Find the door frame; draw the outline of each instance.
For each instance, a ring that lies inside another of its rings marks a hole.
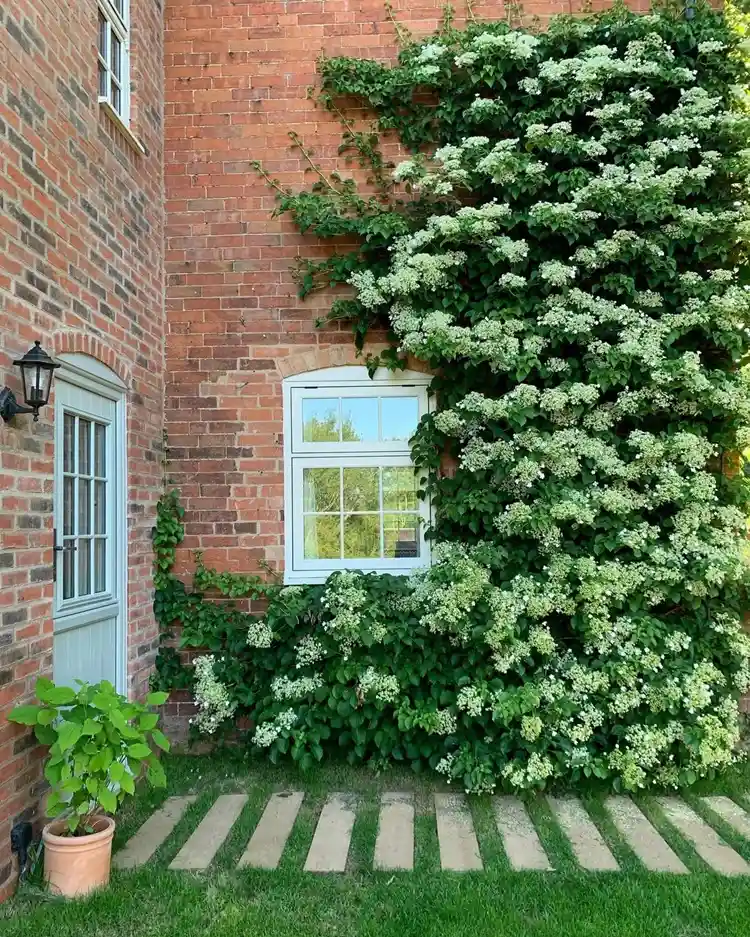
[[[117,606],[115,681],[117,691],[127,696],[128,606],[128,547],[127,494],[128,490],[127,457],[126,385],[112,370],[97,359],[85,353],[60,353],[55,359],[61,364],[54,383],[63,381],[111,400],[115,406],[115,416],[112,422],[116,443],[113,455],[114,475],[112,486],[114,500],[112,540],[116,551],[113,590]],[[53,480],[53,516],[56,523],[61,515],[61,487],[57,478],[58,455],[62,448],[63,419],[59,419],[60,411],[55,399],[54,445],[55,449]],[[56,602],[58,586],[55,582],[55,596],[53,600],[53,618],[58,617]],[[86,614],[93,621],[97,620],[95,608]],[[53,562],[57,564],[62,554],[55,552]]]

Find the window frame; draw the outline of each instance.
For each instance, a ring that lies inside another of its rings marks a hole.
[[[408,441],[312,443],[302,439],[302,401],[306,396],[323,397],[388,397],[417,396],[419,404],[419,419],[432,408],[427,391],[432,377],[418,372],[407,371],[396,374],[380,368],[371,379],[364,366],[343,366],[302,373],[286,378],[283,385],[284,445],[284,506],[285,562],[284,583],[289,584],[311,584],[324,582],[330,574],[338,570],[352,570],[405,575],[430,563],[429,541],[425,540],[425,530],[432,518],[428,499],[419,501],[415,512],[421,519],[418,536],[419,557],[358,559],[304,559],[304,515],[303,468],[328,467],[414,466]],[[380,510],[381,514],[408,512],[387,512]]]
[[[102,57],[97,31],[97,82],[99,103],[106,106],[125,126],[129,127],[130,119],[130,0],[122,0],[122,15],[112,0],[98,0],[97,9],[97,27],[99,31],[99,16],[103,17],[107,25],[107,34],[106,57]],[[112,68],[111,49],[113,31],[121,43],[120,77],[115,76]],[[114,104],[112,92],[112,80],[119,86],[121,106],[119,110]],[[107,95],[101,94],[99,70],[102,66],[107,76]]]

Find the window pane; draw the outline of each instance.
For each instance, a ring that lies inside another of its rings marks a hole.
[[[90,554],[91,542],[87,539],[78,539],[78,595],[82,596],[90,594],[91,590],[90,571]]]
[[[94,482],[94,512],[95,534],[106,534],[106,484],[103,480]]]
[[[381,397],[381,413],[382,429],[381,440],[386,441],[408,441],[416,430],[419,420],[419,402],[418,397]]]
[[[106,68],[99,62],[99,93],[100,97],[108,97],[108,74]]]
[[[340,438],[339,425],[339,402],[338,398],[330,399],[314,399],[306,398],[302,402],[303,438],[304,442],[338,442]]]
[[[95,424],[95,474],[100,477],[106,476],[106,427],[102,424]]]
[[[110,65],[115,77],[120,81],[121,74],[122,43],[113,30],[111,38],[112,47],[111,50],[111,58]]]
[[[74,447],[75,417],[67,412],[64,416],[63,449],[63,470],[66,472],[74,472]]]
[[[337,559],[341,557],[340,534],[340,515],[325,515],[321,516],[307,515],[304,519],[304,559]]]
[[[70,535],[74,533],[74,489],[75,479],[72,477],[64,477],[63,482],[63,535]]]
[[[75,553],[70,547],[74,545],[74,540],[67,540],[64,544],[66,548],[63,552],[62,556],[63,560],[63,599],[67,599],[73,597],[74,591],[74,565]]]
[[[385,511],[417,511],[417,480],[414,471],[411,467],[384,467],[383,472],[383,507]]]
[[[98,593],[106,590],[106,540],[98,537],[95,541],[95,553],[94,560],[95,574],[94,572],[95,580],[94,591]]]
[[[124,16],[124,0],[113,0],[114,5],[121,18],[125,17]]]
[[[99,25],[99,30],[98,47],[99,53],[106,61],[107,57],[107,44],[108,24],[106,19],[100,10],[98,19]]]
[[[355,442],[378,441],[378,403],[377,398],[367,397],[369,398],[342,398],[342,437],[344,441]]]
[[[90,487],[91,483],[88,479],[78,478],[78,534],[88,534],[91,532],[90,527],[91,520],[90,515]]]
[[[112,79],[112,93],[111,102],[114,109],[119,113],[121,112],[121,92],[119,87],[115,83]]]
[[[384,514],[384,553],[386,558],[411,558],[419,556],[419,544],[418,531],[419,519],[418,515],[406,514]]]
[[[343,477],[344,511],[379,511],[379,468],[375,467],[365,468],[343,468]]]
[[[340,512],[340,468],[311,468],[303,470],[303,512]]]
[[[377,558],[381,557],[380,544],[380,515],[354,515],[344,516],[344,558]]]
[[[91,472],[91,464],[90,460],[91,448],[91,424],[89,420],[79,419],[79,433],[78,472],[82,475],[89,475]]]

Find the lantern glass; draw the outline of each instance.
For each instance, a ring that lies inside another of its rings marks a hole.
[[[49,400],[52,376],[52,369],[40,363],[21,364],[22,377],[24,390],[24,399],[27,406],[38,407],[45,405]]]
[[[39,340],[21,359],[14,362],[19,367],[21,371],[25,404],[37,413],[40,407],[44,406],[48,401],[50,396],[53,371],[60,366],[41,348]]]

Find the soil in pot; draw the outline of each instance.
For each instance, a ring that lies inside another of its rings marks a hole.
[[[93,890],[104,886],[109,882],[110,874],[112,841],[116,824],[112,818],[103,816],[95,819],[92,825],[95,832],[81,836],[59,835],[66,830],[66,820],[57,820],[45,826],[43,832],[45,879],[54,893],[68,897],[84,896]]]

